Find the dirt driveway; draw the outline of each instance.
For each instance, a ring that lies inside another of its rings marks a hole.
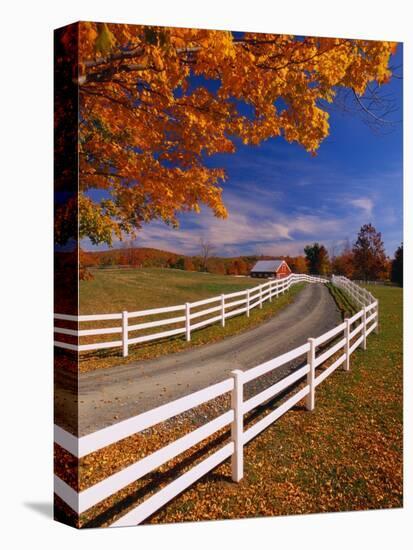
[[[308,337],[316,337],[341,322],[340,313],[326,286],[317,284],[309,284],[296,297],[293,303],[278,313],[275,317],[251,330],[212,344],[193,348],[187,351],[172,354],[164,357],[80,374],[77,382],[79,394],[79,409],[78,430],[73,430],[73,426],[68,425],[68,420],[72,415],[66,410],[66,419],[55,419],[58,424],[73,432],[83,435],[130,417],[225,379],[233,369],[246,370],[304,343]],[[71,375],[62,373],[56,380],[56,391],[63,394],[70,383],[66,378]],[[278,376],[285,376],[285,370],[279,372]],[[72,410],[74,421],[75,411]]]

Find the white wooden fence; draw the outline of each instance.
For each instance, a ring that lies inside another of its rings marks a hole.
[[[386,286],[395,286],[395,287],[399,286],[398,284],[389,280],[367,280],[353,279],[353,282],[359,285],[365,285]]]
[[[327,282],[327,279],[306,275],[293,274],[285,278],[270,280],[265,283],[252,288],[180,305],[138,311],[91,315],[80,315],[54,314],[54,320],[75,323],[77,328],[70,328],[58,326],[53,327],[55,333],[65,335],[76,339],[76,343],[58,340],[53,343],[57,347],[80,352],[85,351],[113,348],[121,348],[124,358],[128,355],[129,346],[135,344],[156,340],[178,335],[185,335],[186,340],[190,341],[192,332],[211,324],[220,323],[224,328],[226,319],[242,314],[250,315],[250,311],[256,307],[263,308],[263,303],[286,292],[291,285],[301,282]],[[79,322],[113,321],[119,321],[119,326],[100,328],[79,328]],[[118,334],[120,339],[79,344],[79,339],[84,337],[109,335]],[[147,333],[142,336],[135,336],[140,331],[148,332],[148,329],[169,326],[173,326],[166,330]],[[136,323],[135,319],[145,318],[162,315],[162,319]],[[176,315],[170,317],[171,312]]]
[[[364,303],[362,308],[350,318],[317,338],[309,338],[306,343],[267,362],[246,371],[234,370],[230,378],[201,390],[85,436],[78,438],[55,425],[55,442],[76,457],[83,457],[227,393],[231,393],[231,404],[229,410],[194,430],[81,492],[77,492],[55,474],[54,492],[78,514],[82,513],[196,445],[226,426],[231,426],[231,437],[223,446],[111,524],[112,527],[139,524],[164,505],[222,462],[231,456],[232,478],[237,483],[243,476],[244,446],[256,436],[304,398],[308,410],[314,410],[316,388],[341,365],[347,372],[350,368],[350,356],[360,346],[366,349],[368,335],[378,327],[378,301],[369,293],[359,292],[347,279],[334,277],[333,283]],[[302,356],[305,364],[277,382],[245,401],[243,389],[244,385],[283,366]],[[248,428],[244,429],[244,416],[257,407],[269,401],[283,390],[294,389],[294,385],[305,378],[305,385],[286,399],[283,403]]]
[[[337,276],[333,275],[331,279],[332,284],[340,288],[346,292],[350,299],[355,305],[363,307],[367,305],[368,306],[374,303],[374,310],[377,314],[377,325],[375,331],[377,333],[379,332],[378,313],[378,307],[379,309],[378,300],[365,288],[360,286],[354,282],[342,276]]]

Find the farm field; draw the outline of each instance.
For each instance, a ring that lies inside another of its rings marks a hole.
[[[265,302],[262,309],[258,308],[252,310],[249,318],[244,315],[235,316],[227,320],[226,326],[222,327],[219,323],[215,323],[200,330],[194,331],[191,336],[191,341],[187,342],[183,336],[172,337],[156,341],[138,344],[129,346],[129,357],[123,358],[117,349],[85,353],[80,355],[79,366],[79,371],[84,372],[121,365],[125,365],[133,362],[161,357],[170,354],[186,350],[196,346],[218,342],[236,334],[249,330],[268,320],[294,301],[296,297],[305,287],[304,283],[293,285],[288,292],[271,302]],[[94,326],[104,326],[105,321],[96,322]],[[66,363],[62,360],[61,364],[64,368]]]
[[[230,461],[226,461],[149,518],[145,523],[163,523],[339,511],[396,508],[403,506],[403,372],[402,349],[402,289],[383,287],[371,289],[380,301],[380,334],[370,334],[366,352],[360,348],[351,356],[350,372],[338,370],[316,389],[316,408],[309,414],[301,402],[244,448],[245,476],[240,483],[232,483]],[[80,525],[91,526],[104,525],[141,501],[146,485],[150,494],[153,490],[151,479],[161,485],[213,450],[228,436],[228,432],[214,435],[192,450],[173,460],[148,477],[130,485],[81,516]],[[82,489],[101,480],[119,469],[119,455],[124,467],[187,431],[188,427],[182,422],[175,425],[161,425],[151,436],[138,434],[82,459],[80,466],[80,482]],[[276,404],[271,402],[264,406],[267,414]]]
[[[91,269],[94,279],[80,282],[80,314],[93,314],[117,312],[124,310],[131,311],[176,305],[203,299],[225,293],[233,292],[257,285],[265,281],[246,277],[239,277],[161,268],[147,268],[131,269],[108,268],[104,269]]]
[[[80,282],[80,306],[81,314],[113,313],[125,310],[130,311],[176,305],[237,291],[263,284],[265,279],[255,279],[158,268],[138,269],[93,269],[94,280]],[[190,343],[182,336],[129,346],[129,357],[123,358],[118,348],[80,354],[79,369],[82,372],[124,364],[146,359],[152,359],[200,345],[218,341],[253,327],[267,320],[293,301],[296,295],[304,288],[305,284],[296,284],[287,292],[271,303],[265,302],[262,309],[258,308],[252,309],[250,319],[243,315],[228,318],[225,328],[217,323],[193,332]],[[92,324],[97,329],[112,326],[117,322],[111,321],[96,321]],[[90,323],[82,322],[80,328],[90,328]],[[64,353],[59,365],[65,368]],[[84,337],[84,342],[92,341],[94,337]],[[111,335],[101,337],[108,340],[113,339]],[[154,315],[150,320],[157,320],[160,316]]]

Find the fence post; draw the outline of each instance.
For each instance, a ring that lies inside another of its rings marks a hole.
[[[263,306],[262,305],[262,285],[260,285],[259,290],[260,301],[260,305],[259,306],[261,310]]]
[[[350,355],[349,351],[350,347],[350,333],[351,325],[350,321],[347,317],[344,321],[346,323],[345,332],[345,337],[346,341],[345,346],[345,354],[346,358],[344,364],[344,370],[349,372],[350,368]]]
[[[234,443],[234,451],[231,457],[232,481],[239,482],[243,477],[243,397],[243,371],[239,370],[235,370],[231,372],[231,374],[234,380],[234,387],[231,394],[231,407],[234,412],[234,419],[231,425],[231,439]]]
[[[273,283],[274,282],[270,281],[269,290],[269,301],[272,302],[272,295]]]
[[[366,317],[367,319],[366,307],[363,307],[363,315],[362,319],[363,325],[363,332],[362,330],[363,338],[363,350],[366,350],[367,346],[366,327]]]
[[[376,308],[375,306],[376,314],[376,322],[377,324],[375,328],[375,333],[378,334],[379,334],[379,303],[377,299],[376,304]]]
[[[128,312],[123,310],[122,315],[122,343],[123,357],[127,357],[128,355]]]
[[[250,291],[248,288],[247,293],[247,298],[246,313],[247,317],[250,317]]]
[[[221,326],[224,327],[225,327],[225,296],[223,293],[221,296]]]
[[[191,336],[190,317],[190,303],[186,303],[185,306],[185,324],[186,336],[186,340],[187,342],[191,341]]]
[[[310,411],[314,410],[315,406],[315,351],[316,347],[314,338],[309,338],[308,341],[310,347],[307,354],[307,362],[310,369],[307,375],[307,383],[309,386],[309,393],[306,398],[306,408]]]

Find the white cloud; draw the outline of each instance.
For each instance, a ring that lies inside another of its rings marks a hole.
[[[359,198],[349,199],[348,203],[353,206],[362,210],[365,215],[370,216],[372,215],[374,205],[372,199],[367,197],[361,197]]]
[[[325,240],[324,236],[330,237],[337,235],[342,236],[344,228],[342,220],[321,215],[301,213],[303,212],[287,214],[280,211],[277,203],[278,195],[273,202],[267,194],[261,198],[256,194],[252,197],[247,195],[243,196],[228,194],[226,201],[230,215],[225,219],[219,219],[214,217],[210,210],[204,208],[199,215],[191,214],[184,216],[182,227],[176,230],[160,222],[153,222],[144,227],[139,233],[136,245],[164,249],[186,254],[195,254],[199,252],[199,242],[202,236],[213,244],[216,254],[225,255],[234,255],[251,253],[282,254],[302,253],[305,244],[312,240]]]
[[[257,151],[254,160],[240,158],[236,168],[246,176],[232,179],[224,188],[222,197],[230,215],[224,220],[215,218],[207,207],[202,207],[200,214],[187,213],[180,216],[181,226],[177,231],[159,221],[152,222],[141,229],[138,234],[135,245],[163,249],[185,254],[199,254],[199,241],[202,236],[214,244],[216,254],[229,256],[260,253],[275,255],[302,253],[305,245],[315,241],[322,242],[327,246],[355,236],[361,224],[369,222],[381,224],[379,229],[388,230],[398,225],[403,213],[394,207],[393,195],[398,193],[400,174],[396,173],[352,177],[348,186],[343,175],[324,166],[292,163],[292,159],[268,159]],[[96,249],[86,240],[82,245],[86,249]],[[291,168],[294,173],[287,175],[280,168]],[[252,172],[257,180],[247,178]],[[378,179],[383,187],[377,189]]]
[[[181,216],[182,223],[180,229],[174,229],[159,221],[149,223],[139,231],[135,242],[137,246],[156,248],[189,255],[199,253],[201,237],[213,243],[215,254],[228,256],[263,253],[270,255],[303,253],[304,246],[310,242],[319,241],[329,246],[333,241],[337,243],[358,229],[361,215],[364,218],[372,214],[374,203],[370,197],[342,197],[326,198],[327,202],[346,205],[345,214],[337,215],[337,207],[327,208],[322,204],[316,209],[301,205],[285,210],[282,192],[264,188],[252,184],[226,190],[225,201],[229,214],[227,219],[217,219],[207,207],[202,208],[200,214],[189,213]]]

